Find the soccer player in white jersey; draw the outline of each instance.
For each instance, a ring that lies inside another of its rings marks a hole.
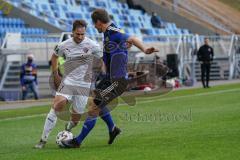
[[[99,44],[85,36],[87,24],[84,20],[77,20],[73,22],[72,34],[73,32],[73,37],[57,45],[55,49],[51,59],[52,63],[52,70],[55,83],[61,83],[56,93],[53,103],[52,107],[46,118],[41,138],[38,144],[35,145],[35,148],[40,149],[44,147],[51,131],[55,127],[57,120],[57,113],[60,113],[69,102],[71,102],[73,106],[73,112],[77,114],[72,114],[72,116],[77,115],[76,117],[72,117],[72,121],[69,122],[66,128],[70,130],[76,125],[79,119],[79,115],[83,114],[88,100],[88,96],[90,92],[91,81],[86,80],[86,75],[92,73],[86,73],[89,71],[88,66],[92,62],[88,57],[94,56],[98,58],[102,58],[102,50]],[[58,65],[57,60],[59,56],[64,56],[66,59],[65,66],[65,72],[62,80],[58,72]],[[104,120],[108,127],[110,132],[115,126],[111,117],[110,113],[100,117]],[[72,60],[74,59],[79,59],[82,64],[76,65],[71,66]],[[85,123],[89,123],[89,120],[96,121],[96,118],[92,119],[88,117]],[[78,93],[81,92],[86,92],[84,93]]]

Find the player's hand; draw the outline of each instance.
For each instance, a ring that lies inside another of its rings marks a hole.
[[[145,54],[151,54],[155,52],[159,52],[159,50],[153,47],[149,47],[151,48],[146,48],[144,51]]]
[[[24,86],[22,86],[22,90],[25,91],[26,89],[26,87]]]

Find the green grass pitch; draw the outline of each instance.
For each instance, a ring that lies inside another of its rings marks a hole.
[[[47,146],[41,150],[32,149],[39,139],[41,134],[46,114],[49,110],[49,106],[35,107],[23,109],[10,110],[0,111],[0,160],[13,160],[17,159],[22,160],[33,160],[37,159],[50,160],[118,160],[147,160],[176,160],[198,160],[214,160],[239,159],[240,155],[240,84],[232,84],[230,85],[217,86],[209,89],[195,89],[174,91],[162,97],[143,99],[134,107],[124,106],[120,106],[112,112],[116,124],[122,129],[122,133],[111,146],[107,145],[108,133],[106,126],[100,118],[95,127],[79,149],[60,149],[55,143],[55,135],[64,128],[64,122],[58,121],[57,125],[51,134]],[[81,129],[82,123],[72,131],[76,135]]]

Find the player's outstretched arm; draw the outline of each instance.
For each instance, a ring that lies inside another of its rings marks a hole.
[[[128,38],[127,42],[132,44],[138,48],[146,54],[151,54],[155,52],[156,52],[160,51],[158,50],[157,49],[153,47],[145,48],[143,43],[136,37],[131,36],[131,37]]]

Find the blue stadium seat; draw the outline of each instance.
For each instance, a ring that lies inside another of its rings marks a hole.
[[[106,8],[107,6],[105,2],[101,1],[95,1],[95,6],[103,8]]]
[[[43,5],[42,3],[41,8],[43,11],[48,11],[49,10],[48,5],[44,4]]]
[[[53,18],[48,18],[48,22],[53,25],[57,24],[56,23],[55,19]]]
[[[145,34],[152,35],[170,35],[189,34],[189,31],[185,29],[181,29],[177,28],[176,24],[162,21],[160,21],[164,24],[166,24],[166,28],[160,29],[153,28],[150,20],[152,16],[146,13],[144,15],[141,10],[130,9],[126,3],[121,3],[117,0],[80,0],[80,5],[76,5],[75,0],[26,0],[22,1],[16,0],[8,0],[14,5],[18,4],[18,6],[28,8],[30,13],[40,18],[46,19],[48,23],[52,24],[62,29],[65,26],[71,26],[72,21],[75,19],[86,19],[88,23],[92,23],[91,19],[90,14],[95,8],[106,8],[109,13],[113,15],[114,19],[113,21],[120,27],[123,27],[128,33],[133,34],[141,35],[141,30],[145,28]],[[29,34],[30,31],[27,29],[23,21],[19,19],[11,19],[0,18],[0,25],[3,29],[10,27],[15,28],[15,31],[19,31],[19,27],[21,30],[24,34]],[[30,32],[32,33],[41,34],[41,32],[38,28]],[[96,30],[87,30],[92,35],[97,34]],[[65,20],[66,24],[62,25],[57,19],[61,19]],[[46,18],[41,16],[41,12],[46,14],[50,17]],[[65,31],[69,31],[71,27],[66,27]],[[153,38],[149,38],[148,41],[153,40],[157,40]],[[3,15],[0,11],[0,17]],[[37,41],[41,41],[39,38]]]
[[[111,9],[113,14],[115,14],[119,15],[119,10],[117,8],[113,8]]]

